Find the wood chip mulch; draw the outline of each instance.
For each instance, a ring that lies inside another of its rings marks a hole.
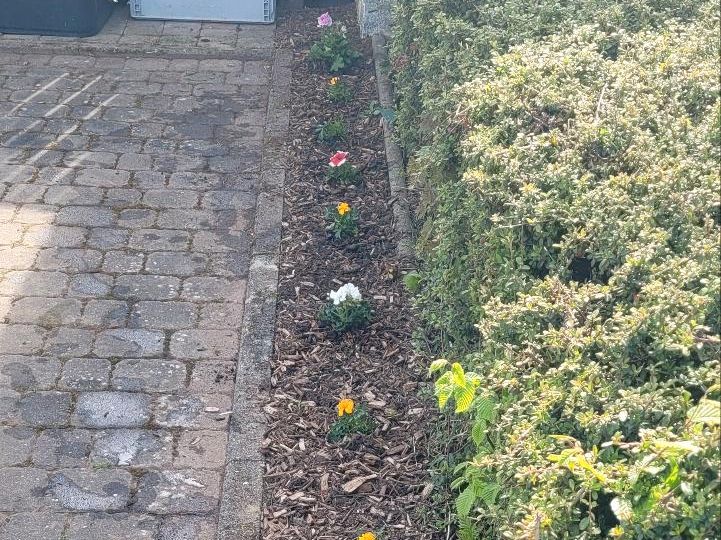
[[[293,50],[292,104],[277,320],[270,403],[265,407],[270,419],[265,446],[266,459],[264,539],[356,539],[362,532],[373,531],[381,540],[433,538],[422,518],[431,490],[428,473],[427,432],[432,403],[419,397],[419,390],[425,385],[423,360],[414,354],[411,339],[413,318],[396,255],[380,117],[370,112],[377,98],[370,42],[359,38],[353,5],[330,9],[336,24],[345,24],[355,46],[364,55],[354,68],[340,78],[354,90],[355,98],[349,105],[336,105],[327,98],[328,75],[307,60],[308,49],[319,35],[316,19],[322,10],[315,9],[292,13],[278,21],[278,45]],[[330,292],[346,282],[353,282],[372,303],[375,314],[372,324],[364,330],[338,336],[317,324],[317,314]],[[378,424],[372,436],[354,435],[335,445],[325,440],[330,426],[337,418],[337,400],[348,397],[368,407]],[[347,242],[334,241],[325,230],[324,209],[345,201],[360,212],[360,235]],[[351,163],[364,167],[362,187],[332,187],[324,180],[327,161],[336,150],[349,151]],[[318,143],[315,136],[316,125],[335,117],[344,117],[350,132],[349,140],[337,148]]]

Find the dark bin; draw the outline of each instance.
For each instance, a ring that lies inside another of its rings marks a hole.
[[[107,21],[113,9],[113,3],[109,0],[0,0],[0,33],[33,34],[84,37],[92,36],[98,33]]]

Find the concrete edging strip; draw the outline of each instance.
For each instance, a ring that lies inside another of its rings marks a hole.
[[[386,118],[382,118],[386,156],[391,194],[391,200],[394,222],[394,227],[398,236],[397,253],[401,262],[411,264],[415,261],[414,240],[414,230],[410,214],[410,204],[404,169],[403,155],[400,147],[393,137],[393,128]],[[375,33],[372,37],[372,45],[379,101],[382,108],[387,109],[393,109],[392,88],[386,67],[389,63],[385,37]]]
[[[283,164],[289,124],[289,106],[291,71],[291,51],[276,48],[274,52],[263,148],[263,161],[254,228],[254,240],[248,280],[236,373],[232,414],[229,429],[226,470],[224,475],[219,513],[218,540],[259,540],[261,536],[264,460],[260,449],[267,429],[263,408],[269,393],[278,284],[278,269],[284,199],[283,194],[285,175]]]

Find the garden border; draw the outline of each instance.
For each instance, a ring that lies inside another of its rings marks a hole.
[[[263,411],[270,385],[270,374],[273,346],[278,285],[278,269],[284,199],[285,167],[285,148],[289,126],[290,113],[289,106],[292,57],[290,51],[278,48],[274,51],[262,155],[262,166],[254,228],[254,237],[241,332],[226,462],[219,512],[218,540],[258,540],[261,534],[264,461],[261,449],[266,430],[266,421]]]
[[[407,185],[402,151],[393,134],[394,129],[391,122],[387,118],[382,117],[386,159],[391,196],[389,203],[392,208],[394,220],[394,229],[398,236],[397,241],[397,254],[401,262],[413,267],[415,260],[415,233],[410,213],[411,204]],[[388,73],[389,59],[386,44],[386,38],[380,34],[374,34],[371,38],[379,102],[382,109],[393,110],[394,106],[392,87]]]

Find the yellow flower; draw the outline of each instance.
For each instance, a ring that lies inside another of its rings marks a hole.
[[[341,202],[337,207],[337,211],[340,216],[342,216],[348,212],[350,211],[350,207],[348,203],[344,202]]]
[[[346,414],[348,415],[352,415],[354,410],[354,401],[351,399],[345,398],[347,399],[341,399],[338,404],[337,409],[338,407],[338,416],[341,417]]]
[[[370,532],[365,532],[359,536],[357,540],[377,540],[377,536],[374,533]]]
[[[333,77],[329,80],[329,84],[332,86],[334,86],[339,82],[339,78],[337,77]]]

